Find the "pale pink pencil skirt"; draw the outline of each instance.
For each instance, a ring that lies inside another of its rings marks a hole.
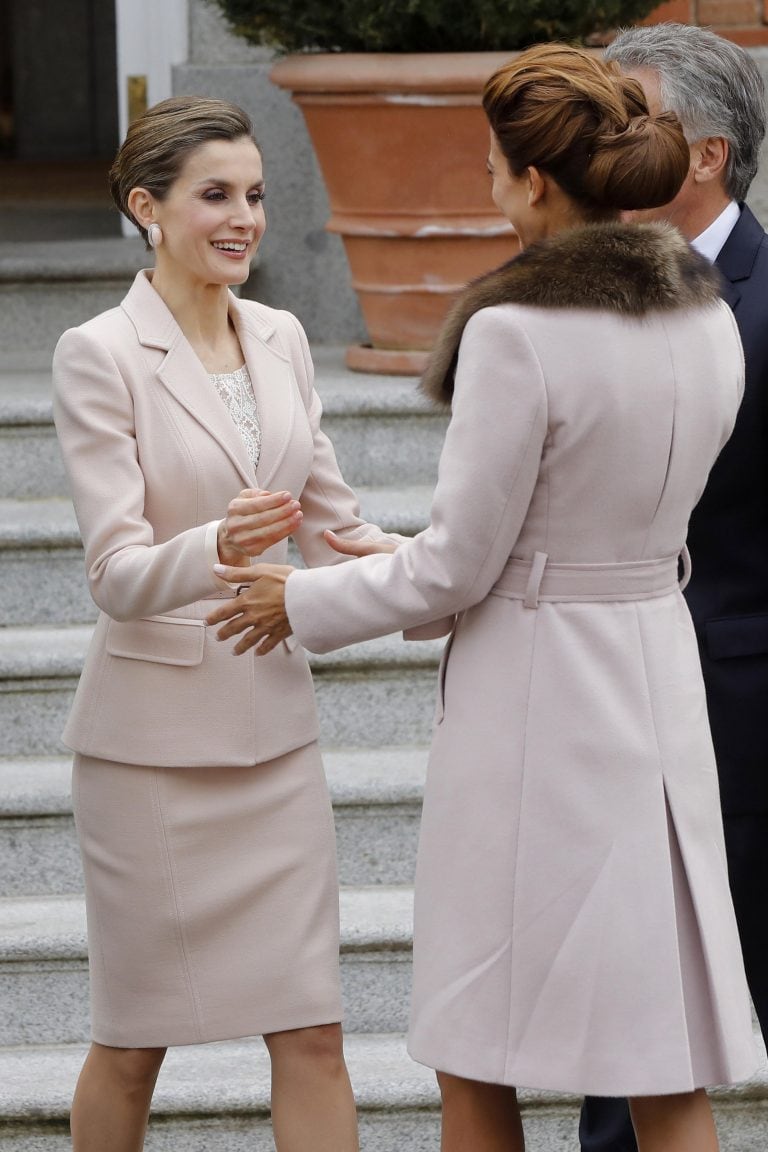
[[[93,1040],[115,1047],[163,1047],[254,1035],[340,1021],[338,889],[332,812],[318,747],[313,743],[265,764],[242,768],[158,768],[121,764],[75,755],[73,779],[74,808],[84,867],[89,949]]]

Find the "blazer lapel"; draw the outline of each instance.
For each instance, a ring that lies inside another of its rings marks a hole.
[[[721,295],[723,299],[729,306],[734,311],[741,297],[741,294],[737,286],[723,275],[721,279]]]
[[[157,378],[194,419],[215,439],[234,465],[245,487],[256,487],[256,478],[243,441],[227,409],[205,369],[162,299],[153,290],[145,270],[139,273],[122,305],[136,327],[139,340],[145,347],[157,349],[166,353],[156,370]]]
[[[157,373],[159,379],[178,401],[217,442],[229,457],[239,474],[245,487],[255,487],[256,481],[253,466],[246,451],[245,444],[216,388],[199,359],[179,329],[178,338],[168,351]]]
[[[738,303],[741,295],[738,283],[750,277],[764,234],[763,228],[746,205],[741,205],[741,216],[732,230],[716,260],[716,265],[724,279],[722,296],[733,310]]]
[[[238,334],[253,386],[262,432],[261,452],[256,474],[259,488],[269,489],[290,444],[294,426],[297,390],[291,361],[270,341],[275,328],[250,309],[245,308],[233,295],[230,304],[230,312]]]

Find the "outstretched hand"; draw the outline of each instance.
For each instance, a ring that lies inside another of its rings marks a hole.
[[[237,596],[224,601],[206,617],[206,623],[213,626],[222,624],[217,633],[217,640],[226,640],[238,635],[242,636],[233,649],[234,654],[241,655],[256,646],[256,655],[266,655],[293,632],[285,610],[285,582],[294,569],[290,566],[264,563],[242,568],[220,565],[215,566],[216,575],[227,582],[241,586]]]
[[[335,551],[348,556],[359,557],[381,553],[390,553],[395,552],[398,546],[396,541],[387,538],[375,540],[369,537],[350,539],[338,536],[330,530],[325,530],[323,534],[326,541]]]

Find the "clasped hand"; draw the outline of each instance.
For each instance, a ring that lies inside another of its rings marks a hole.
[[[303,517],[299,501],[293,498],[288,491],[274,493],[258,489],[245,489],[229,504],[226,515],[219,525],[217,544],[221,563],[236,567],[243,563],[243,556],[257,556],[296,531],[301,525]]]
[[[217,640],[225,640],[243,634],[232,651],[239,656],[255,646],[257,655],[264,655],[271,651],[292,632],[285,609],[285,583],[293,568],[288,565],[262,563],[246,567],[216,565],[217,575],[226,582],[241,586],[237,595],[225,601],[205,618],[208,625],[224,624],[217,632]]]
[[[217,640],[224,640],[243,634],[233,649],[233,654],[240,655],[256,646],[256,655],[266,655],[292,633],[285,606],[285,584],[294,567],[287,565],[262,563],[246,567],[218,564],[215,569],[218,576],[228,583],[239,586],[238,595],[223,603],[205,618],[208,625],[224,624],[217,632]],[[366,537],[350,540],[339,537],[327,529],[323,534],[328,544],[337,552],[352,557],[391,552],[397,548],[396,542],[387,538],[372,540]]]

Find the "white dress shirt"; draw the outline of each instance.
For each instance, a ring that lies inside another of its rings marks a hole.
[[[691,241],[691,246],[713,263],[718,256],[740,216],[740,207],[736,201],[731,201],[709,226],[699,235]]]

